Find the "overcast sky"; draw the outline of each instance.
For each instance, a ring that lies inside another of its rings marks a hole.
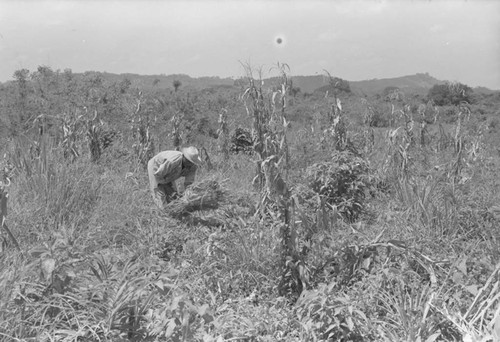
[[[292,75],[324,74],[324,69],[336,76],[352,81],[376,78],[387,78],[426,72],[441,80],[458,81],[473,86],[485,86],[500,90],[500,0],[409,1],[244,1],[240,0],[178,1],[20,1],[0,0],[0,81],[11,79],[14,71],[24,68],[34,71],[40,64],[63,70],[68,68],[76,72],[91,70],[116,73],[167,74],[183,73],[194,77],[203,76],[239,77],[244,74],[240,61],[268,70],[279,61],[290,66]]]

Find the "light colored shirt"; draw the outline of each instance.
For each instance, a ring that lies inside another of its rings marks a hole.
[[[185,177],[184,186],[187,187],[193,183],[195,179],[196,167],[193,163],[189,163],[189,167],[183,167],[183,153],[178,151],[162,151],[152,158],[152,170],[158,184],[164,184],[171,183],[181,177]]]

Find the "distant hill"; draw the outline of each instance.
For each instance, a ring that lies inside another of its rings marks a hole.
[[[350,82],[352,91],[356,92],[356,93],[369,95],[382,94],[385,88],[390,87],[396,87],[405,93],[412,94],[427,95],[429,89],[435,85],[445,83],[445,81],[441,81],[433,77],[426,73],[418,73],[418,74],[399,77],[398,78],[378,79],[368,80],[364,81]]]
[[[292,78],[294,87],[299,87],[303,93],[312,93],[319,88],[325,86],[329,85],[329,78],[325,75],[316,75],[312,76],[293,76]]]
[[[418,74],[399,77],[398,78],[376,79],[360,81],[349,81],[351,90],[356,94],[362,96],[372,96],[376,94],[382,94],[387,87],[396,87],[409,94],[415,94],[426,95],[433,85],[446,83],[427,74],[419,73]],[[294,87],[299,87],[303,93],[324,92],[330,89],[329,78],[324,75],[315,75],[313,76],[295,76],[292,78]],[[271,82],[277,80],[276,78],[271,78],[264,81]]]
[[[160,75],[116,74],[104,72],[100,73],[108,82],[119,82],[127,78],[131,83],[132,87],[165,89],[169,89],[173,90],[173,83],[176,79],[181,82],[181,89],[193,89],[197,90],[220,87],[237,88],[247,83],[240,79],[213,77],[202,77],[194,78],[184,74]],[[387,87],[396,87],[408,94],[413,94],[426,95],[432,86],[445,83],[445,81],[439,80],[431,76],[427,73],[416,73],[418,74],[404,76],[395,78],[375,79],[359,81],[349,81],[352,92],[360,96],[372,96],[376,94],[382,94]],[[330,88],[329,83],[329,78],[325,75],[313,75],[309,76],[292,76],[293,87],[299,87],[302,93],[326,92]],[[475,93],[484,94],[492,94],[499,92],[485,87],[477,87],[473,89]],[[276,77],[264,79],[265,86],[277,85],[280,80]]]
[[[221,78],[216,76],[212,77],[204,77],[194,78],[184,74],[162,75],[152,75],[122,74],[101,73],[106,80],[113,82],[118,82],[126,78],[131,81],[131,87],[150,88],[155,87],[159,89],[173,89],[173,83],[176,79],[181,82],[181,88],[197,89],[198,90],[208,88],[215,86],[234,86],[234,80],[230,78]]]
[[[497,90],[492,90],[488,88],[484,87],[474,87],[473,89],[474,93],[479,94],[483,94],[487,95],[496,94],[500,92]]]

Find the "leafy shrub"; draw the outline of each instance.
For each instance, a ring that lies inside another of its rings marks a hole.
[[[347,295],[337,291],[335,282],[328,285],[320,285],[317,290],[305,291],[297,303],[297,308],[296,313],[303,329],[302,336],[302,340],[339,341],[362,341],[370,335],[369,329],[371,325],[370,321],[360,308],[357,307],[356,300]]]
[[[372,101],[374,102],[366,103],[366,108],[363,117],[363,124],[369,127],[389,127],[394,121],[394,119],[391,108],[392,107],[380,101]]]
[[[473,91],[469,86],[459,83],[448,83],[444,84],[438,84],[433,86],[429,91],[428,96],[429,100],[433,100],[436,105],[457,105],[464,101],[471,103],[473,99],[472,97]]]
[[[369,123],[369,127],[388,127],[390,126],[391,118],[390,114],[391,113],[380,110],[374,110]]]
[[[231,138],[231,144],[230,148],[231,152],[236,153],[236,154],[240,152],[247,153],[251,153],[253,149],[253,144],[254,144],[252,136],[250,130],[243,128],[239,127],[235,129],[235,130]]]
[[[369,168],[366,160],[348,151],[334,151],[330,161],[315,164],[307,168],[306,174],[309,187],[316,193],[323,197],[330,206],[336,206],[339,212],[349,220],[354,220],[358,217],[362,210],[365,196],[365,191],[368,185],[367,176]]]
[[[442,121],[443,119],[444,123],[448,123],[451,124],[456,122],[458,118],[458,112],[459,112],[457,108],[453,106],[445,106],[444,108],[443,106],[443,110]]]

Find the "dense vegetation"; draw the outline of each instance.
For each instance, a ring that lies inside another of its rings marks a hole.
[[[0,341],[499,341],[500,330],[500,94],[474,95],[468,86],[450,84],[430,89],[427,97],[408,95],[395,86],[374,97],[359,97],[351,91],[348,82],[328,75],[330,85],[314,93],[302,93],[294,86],[287,65],[276,66],[272,84],[263,85],[250,67],[236,85],[212,86],[199,90],[187,90],[180,79],[173,81],[169,90],[158,87],[159,81],[143,87],[132,86],[131,78],[111,79],[96,71],[79,74],[42,67],[35,71],[21,70],[14,72],[14,80],[0,85],[0,150],[1,160]],[[197,180],[218,182],[226,195],[217,208],[178,218],[156,209],[149,193],[145,164],[156,152],[182,145],[198,145],[204,161]]]
[[[446,105],[458,105],[463,102],[469,103],[473,102],[472,94],[473,92],[471,88],[466,85],[459,83],[446,83],[448,84],[437,85],[433,86],[429,91],[428,97],[437,105],[441,106]]]

